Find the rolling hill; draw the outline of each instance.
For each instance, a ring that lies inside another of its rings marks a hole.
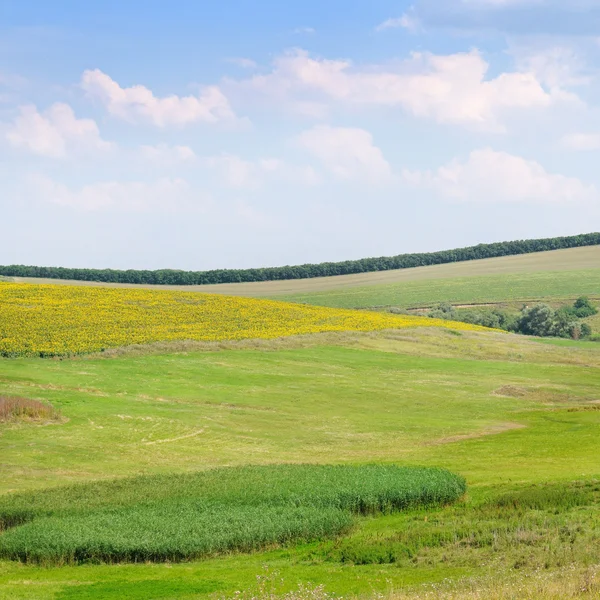
[[[600,245],[576,248],[396,270],[307,279],[193,286],[163,286],[124,284],[111,284],[79,281],[31,278],[8,278],[14,282],[134,288],[164,289],[256,297],[262,297],[334,307],[357,308],[388,306],[411,307],[430,306],[439,302],[466,303],[464,304],[558,299],[569,300],[581,295],[600,297]]]

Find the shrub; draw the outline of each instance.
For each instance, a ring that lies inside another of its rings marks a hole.
[[[579,318],[586,318],[594,315],[598,313],[598,309],[592,305],[588,297],[582,296],[576,300],[573,306],[574,311],[575,315]]]
[[[578,319],[568,312],[562,311],[557,311],[553,317],[549,335],[552,335],[556,337],[579,339],[581,332],[580,324],[579,324]]]
[[[549,336],[553,334],[555,313],[551,307],[546,304],[537,304],[531,307],[525,307],[522,311],[518,323],[518,331],[527,335],[542,336]]]

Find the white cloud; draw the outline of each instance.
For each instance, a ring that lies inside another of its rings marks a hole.
[[[391,170],[380,149],[373,144],[372,135],[367,131],[356,128],[342,128],[322,125],[303,132],[296,138],[296,142],[319,159],[323,164],[335,177],[343,180],[364,179],[376,182],[383,182],[389,180],[391,176]]]
[[[96,122],[91,119],[78,119],[69,105],[57,102],[41,114],[34,105],[21,106],[19,115],[8,129],[6,136],[9,142],[15,147],[25,149],[35,154],[55,158],[63,158],[73,152],[105,151],[111,148],[111,144],[101,139]]]
[[[573,86],[586,85],[592,80],[586,72],[584,61],[578,54],[574,48],[557,45],[548,46],[533,42],[526,44],[522,42],[518,43],[512,42],[510,52],[515,58],[519,71],[532,73],[542,84],[551,89],[558,90]]]
[[[406,29],[410,31],[416,31],[419,27],[419,20],[415,16],[405,13],[400,17],[394,18],[390,18],[385,21],[381,23],[376,27],[376,31],[382,31],[387,29],[402,28]]]
[[[111,181],[89,184],[77,189],[72,189],[43,175],[33,175],[29,182],[29,191],[38,199],[68,207],[93,211],[108,209],[132,211],[160,210],[169,211],[185,209],[190,210],[203,209],[208,202],[208,198],[193,192],[187,182],[181,179],[163,178],[151,183],[138,181],[128,182]]]
[[[439,56],[427,53],[415,53],[408,59],[393,65],[382,66],[378,65],[355,68],[350,61],[311,58],[304,50],[293,50],[275,60],[273,72],[266,75],[257,75],[240,83],[246,93],[249,89],[291,106],[322,106],[325,102],[364,106],[399,107],[419,117],[430,118],[442,123],[457,123],[488,130],[503,130],[502,119],[507,111],[522,109],[540,109],[575,98],[561,90],[546,90],[532,72],[505,72],[492,79],[486,79],[489,66],[478,51]]]
[[[258,65],[254,60],[248,58],[240,57],[231,57],[233,58],[226,59],[226,61],[239,67],[245,69],[256,69]]]
[[[313,168],[309,166],[303,166],[291,165],[280,159],[271,158],[261,159],[254,161],[245,160],[238,156],[229,154],[206,158],[206,164],[209,168],[214,169],[221,173],[228,186],[239,189],[255,189],[263,185],[268,181],[281,180],[311,186],[319,183],[319,179]]]
[[[537,162],[503,152],[498,152],[488,148],[472,151],[467,161],[454,160],[433,172],[404,172],[404,181],[417,186],[423,186],[436,189],[443,195],[453,200],[482,203],[538,203],[543,204],[585,202],[597,201],[600,197],[595,186],[585,184],[576,178],[549,173]]]
[[[171,146],[164,144],[156,145],[142,145],[140,148],[140,154],[144,159],[164,165],[166,164],[170,165],[180,163],[189,163],[194,161],[197,157],[195,153],[190,147],[181,145]]]
[[[218,86],[211,86],[204,89],[200,95],[182,97],[175,95],[159,98],[155,96],[152,91],[141,85],[124,88],[100,70],[86,70],[82,77],[82,87],[90,97],[97,99],[105,106],[111,115],[129,121],[146,121],[162,128],[169,126],[181,126],[197,122],[216,123],[220,121],[231,121],[236,118],[228,100]]]
[[[600,133],[573,133],[562,138],[562,144],[565,148],[577,151],[589,151],[600,150]]]
[[[228,154],[224,154],[220,156],[211,157],[205,160],[208,167],[217,170],[222,173],[228,185],[235,188],[256,188],[260,183],[256,169],[254,164],[237,156]]]

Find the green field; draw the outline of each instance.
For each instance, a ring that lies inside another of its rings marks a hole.
[[[262,343],[253,349],[239,341],[208,351],[169,352],[167,346],[148,352],[138,349],[113,353],[112,357],[62,360],[4,359],[0,362],[0,393],[51,402],[62,417],[48,424],[25,421],[0,424],[2,506],[19,507],[12,493],[138,475],[163,478],[225,466],[293,463],[358,465],[368,463],[445,468],[467,478],[468,496],[453,507],[410,509],[385,516],[358,516],[350,531],[335,539],[326,526],[318,536],[272,537],[272,549],[210,557],[192,562],[45,566],[0,560],[0,598],[202,598],[251,588],[265,565],[285,581],[282,589],[295,588],[299,582],[323,583],[329,592],[348,595],[416,589],[423,583],[462,581],[466,576],[503,581],[542,569],[548,577],[560,580],[561,569],[600,564],[600,474],[597,431],[600,424],[600,345],[578,341],[558,345],[507,334],[445,331],[435,329],[369,333],[333,333]],[[68,535],[99,523],[60,511],[40,516],[31,543],[50,540],[59,520]],[[194,520],[176,485],[163,485],[175,502],[163,514],[167,533],[176,516]],[[93,519],[115,514],[114,524],[130,522],[116,494],[103,496],[108,503]],[[146,508],[153,519],[162,518],[149,501]],[[133,493],[137,489],[126,482],[115,486]],[[79,499],[72,510],[85,509]]]
[[[102,284],[90,282],[13,278],[18,282],[42,283],[133,288],[143,287],[262,297],[341,308],[367,308],[395,306],[401,308],[414,308],[434,305],[441,302],[464,304],[522,302],[534,301],[567,302],[585,294],[600,301],[600,246],[578,248],[398,270],[299,280],[196,286],[139,286],[123,284]]]
[[[443,302],[462,304],[494,303],[516,301],[520,302],[570,300],[583,295],[600,299],[600,268],[581,271],[544,272],[466,277],[447,279],[415,281],[403,283],[351,288],[341,291],[321,292],[278,297],[283,300],[334,307],[361,308],[392,306],[407,308],[430,306]]]
[[[157,285],[109,284],[96,282],[14,277],[0,279],[10,281],[29,283],[45,283],[90,286],[106,286],[122,288],[139,288],[166,289],[258,297],[298,296],[315,292],[332,292],[369,286],[402,283],[417,281],[514,274],[525,273],[579,271],[600,269],[600,246],[584,247],[453,263],[395,270],[305,279],[210,285]]]

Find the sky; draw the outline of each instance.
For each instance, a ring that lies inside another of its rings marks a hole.
[[[102,268],[179,269],[245,268],[328,261],[438,250],[494,241],[579,234],[600,229],[600,0],[449,0],[371,1],[179,0],[0,0],[0,263]]]

